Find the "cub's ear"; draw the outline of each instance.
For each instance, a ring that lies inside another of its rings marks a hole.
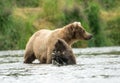
[[[58,51],[62,52],[63,51],[67,49],[66,46],[65,41],[61,39],[58,39],[58,40],[55,45],[55,50]]]

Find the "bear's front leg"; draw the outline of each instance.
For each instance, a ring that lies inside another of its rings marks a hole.
[[[48,48],[47,53],[47,62],[46,63],[48,64],[52,63],[52,49]]]
[[[30,52],[26,52],[24,56],[24,63],[32,63],[36,58],[34,54],[35,53]]]

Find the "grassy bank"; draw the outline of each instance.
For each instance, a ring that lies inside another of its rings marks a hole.
[[[87,31],[91,32],[94,36],[92,40],[88,41],[80,41],[74,44],[73,47],[85,47],[89,46],[90,47],[111,46],[115,46],[120,45],[120,32],[119,28],[120,24],[120,13],[119,9],[120,9],[119,5],[120,1],[118,0],[103,0],[105,1],[97,0],[93,0],[89,1],[85,0],[60,0],[61,1],[55,0],[0,0],[0,46],[0,50],[17,49],[24,49],[27,42],[30,36],[36,31],[44,28],[49,29],[53,29],[61,27],[69,23],[76,21],[80,21]]]

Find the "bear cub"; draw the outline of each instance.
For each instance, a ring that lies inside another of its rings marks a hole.
[[[55,45],[55,47],[52,53],[52,64],[60,66],[65,65],[69,65],[76,64],[76,59],[74,55],[71,47],[69,46],[68,45],[64,40],[60,39],[59,38]]]

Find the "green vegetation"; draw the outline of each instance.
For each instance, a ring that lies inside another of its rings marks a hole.
[[[89,41],[80,41],[74,44],[73,47],[86,47],[88,46],[93,47],[98,46],[96,47],[103,46],[119,46],[120,44],[120,32],[119,28],[120,24],[120,7],[119,9],[120,1],[118,0],[0,0],[0,50],[19,49],[24,49],[27,42],[30,36],[36,31],[40,29],[46,28],[49,29],[53,29],[61,27],[69,23],[76,21],[80,21],[87,31],[92,33],[95,36]]]
[[[26,42],[31,35],[33,34],[34,30],[32,23],[33,22],[31,17],[28,22],[28,20],[20,19],[20,17],[18,18],[12,15],[13,9],[14,11],[13,2],[15,1],[7,0],[1,0],[0,3],[0,9],[2,9],[2,11],[0,13],[0,50],[7,49],[18,49],[22,48],[21,49],[25,47]]]
[[[17,6],[20,7],[38,7],[39,5],[40,0],[11,0],[14,1]]]
[[[104,28],[103,23],[101,26],[100,20],[101,22],[100,18],[99,13],[100,15],[100,9],[97,4],[92,3],[91,2],[90,7],[88,10],[88,14],[89,26],[91,27],[91,31],[92,31],[94,35],[94,39],[90,42],[92,42],[92,45],[90,43],[90,46],[103,46],[106,45],[105,38],[105,34],[103,33],[103,29],[101,28]]]
[[[114,45],[118,45],[119,47],[120,43],[120,17],[117,18],[107,22],[107,27],[108,27],[106,31],[109,33],[107,35],[108,37],[112,43]]]

